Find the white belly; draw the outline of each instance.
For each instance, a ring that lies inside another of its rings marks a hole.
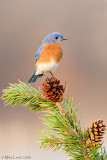
[[[54,62],[53,60],[52,62],[44,63],[40,63],[38,64],[38,68],[36,74],[40,74],[45,73],[52,72],[57,68],[58,64],[59,63]]]

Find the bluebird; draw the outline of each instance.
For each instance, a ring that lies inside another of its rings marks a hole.
[[[64,40],[68,40],[66,39],[65,39],[63,35],[57,32],[53,32],[55,33],[51,33],[46,36],[43,40],[42,45],[40,47],[37,51],[36,55],[35,56],[35,65],[36,69],[34,73],[28,81],[28,83],[32,82],[36,82],[37,79],[42,76],[46,74],[44,73],[49,73],[53,76],[52,72],[56,69],[61,59],[63,54],[61,46],[62,44],[63,39]]]

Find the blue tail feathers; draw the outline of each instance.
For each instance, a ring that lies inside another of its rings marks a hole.
[[[40,76],[36,75],[35,76],[36,70],[34,73],[28,81],[28,83],[32,82],[36,82],[37,78]]]

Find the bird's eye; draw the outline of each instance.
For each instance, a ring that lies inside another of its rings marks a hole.
[[[55,39],[57,40],[58,38],[56,35]]]

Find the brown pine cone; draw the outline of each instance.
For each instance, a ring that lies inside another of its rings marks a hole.
[[[103,120],[100,120],[92,122],[92,125],[91,123],[90,128],[88,128],[86,132],[87,132],[87,133],[88,141],[87,139],[88,143],[88,147],[90,148],[94,146],[97,146],[102,142],[103,134],[105,134],[106,126],[103,122]]]
[[[44,96],[48,99],[52,101],[57,102],[62,101],[63,97],[64,90],[64,86],[60,84],[60,80],[59,80],[54,77],[52,77],[42,83],[43,88],[42,86],[42,88]]]

